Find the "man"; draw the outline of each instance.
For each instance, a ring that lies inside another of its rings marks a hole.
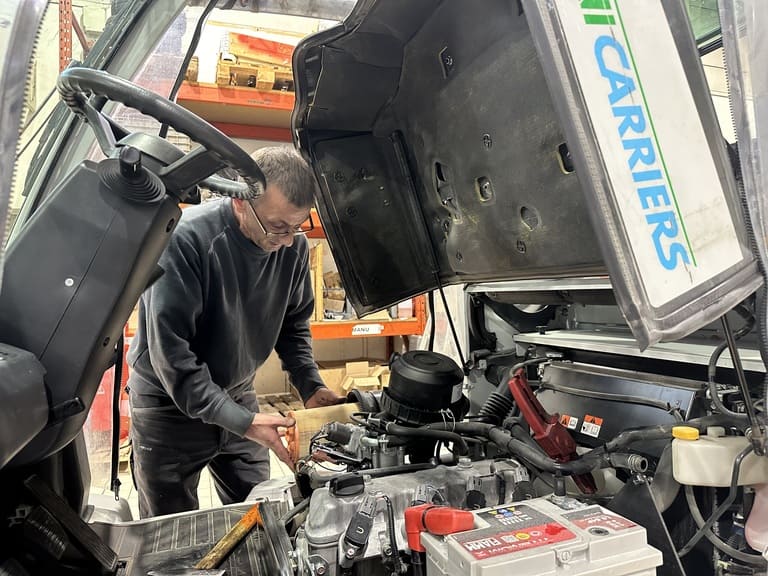
[[[341,399],[324,386],[313,359],[309,323],[314,304],[308,265],[308,244],[300,229],[309,216],[313,200],[314,176],[297,151],[285,147],[261,149],[253,155],[268,180],[264,195],[253,201],[223,199],[187,209],[159,263],[165,273],[140,298],[138,328],[127,357],[132,368],[129,382],[133,447],[133,474],[139,493],[140,515],[146,517],[196,509],[198,504],[196,492],[201,470],[208,465],[222,503],[243,502],[253,486],[269,477],[269,448],[292,468],[292,463],[277,428],[294,425],[291,420],[275,415],[259,414],[253,383],[254,373],[275,349],[307,408],[335,404]]]

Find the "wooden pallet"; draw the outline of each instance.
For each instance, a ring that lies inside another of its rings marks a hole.
[[[291,70],[268,65],[248,63],[232,63],[219,60],[217,66],[216,84],[220,86],[245,86],[264,91],[294,91],[293,76]]]
[[[270,414],[279,414],[284,415],[289,411],[296,410],[300,410],[304,408],[303,403],[293,395],[287,394],[270,394],[258,396],[259,405],[261,413]]]

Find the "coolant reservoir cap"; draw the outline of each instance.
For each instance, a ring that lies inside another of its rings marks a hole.
[[[699,432],[697,428],[686,426],[676,426],[672,428],[672,434],[674,438],[684,440],[699,440]]]

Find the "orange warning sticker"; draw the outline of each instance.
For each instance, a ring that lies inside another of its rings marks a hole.
[[[572,430],[576,430],[578,425],[578,418],[565,414],[560,417],[560,423],[567,428]]]
[[[603,424],[603,420],[604,419],[587,414],[585,414],[581,429],[581,433],[587,435],[597,438],[599,435],[601,428]]]

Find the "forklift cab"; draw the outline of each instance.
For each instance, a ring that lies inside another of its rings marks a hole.
[[[767,323],[762,295],[764,246],[759,145],[765,110],[741,95],[765,96],[745,71],[755,53],[743,45],[731,52],[733,78],[747,78],[735,100],[738,150],[724,138],[699,58],[723,45],[717,8],[696,0],[660,3],[654,8],[681,68],[675,79],[686,91],[695,130],[687,145],[704,155],[700,169],[715,185],[703,220],[695,207],[678,206],[675,221],[625,205],[605,132],[575,55],[578,37],[567,25],[617,25],[609,2],[553,3],[534,0],[489,0],[471,11],[459,0],[321,0],[312,3],[280,2],[113,1],[101,32],[82,57],[60,73],[52,97],[41,97],[30,81],[55,10],[40,0],[12,0],[0,8],[0,223],[5,224],[0,297],[0,537],[13,546],[0,549],[0,572],[36,575],[58,567],[63,573],[140,573],[192,564],[244,511],[242,505],[137,523],[96,513],[87,499],[88,461],[82,430],[104,371],[120,360],[122,330],[140,294],[161,273],[156,264],[182,214],[179,204],[199,202],[200,186],[224,196],[256,199],[267,185],[259,167],[233,140],[173,101],[210,10],[268,11],[326,20],[327,28],[301,41],[294,54],[296,101],[291,125],[294,143],[314,168],[320,187],[318,209],[351,302],[360,313],[382,309],[406,298],[452,284],[466,285],[469,332],[461,363],[475,391],[471,404],[480,411],[495,384],[489,373],[537,346],[553,357],[589,366],[579,371],[634,388],[651,377],[629,381],[623,371],[655,373],[653,384],[690,376],[677,356],[638,356],[652,345],[698,334],[732,309],[746,305],[759,327]],[[661,203],[660,181],[671,183],[667,165],[647,163],[650,154],[661,154],[648,103],[629,53],[605,41],[592,73],[603,82],[631,168],[644,161],[647,169],[629,171],[630,182],[658,186],[639,198],[644,208]],[[301,563],[302,549],[286,550],[280,529],[234,555],[229,568],[320,574],[317,561]],[[545,340],[548,329],[617,326],[638,355],[606,348],[606,341]],[[555,406],[564,392],[594,400],[602,393],[577,380],[570,365],[557,365],[540,399]],[[647,242],[667,270],[683,263],[684,290],[653,273],[632,229],[621,224],[630,212],[643,218]],[[165,138],[169,127],[200,145],[186,153]],[[755,439],[763,427],[742,397]],[[489,327],[490,318],[514,347],[506,350]],[[710,265],[723,238],[728,240],[725,260]],[[235,183],[216,175],[226,168],[239,174]],[[685,232],[682,214],[700,223]],[[761,336],[754,339],[755,355],[766,345]],[[717,233],[703,235],[705,219]],[[167,50],[170,33],[179,49]]]

